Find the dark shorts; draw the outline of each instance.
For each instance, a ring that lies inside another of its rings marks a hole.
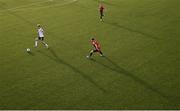
[[[101,50],[99,49],[94,49],[93,52],[101,52]]]
[[[38,41],[39,40],[43,41],[44,39],[44,37],[38,37]]]
[[[104,16],[103,11],[100,11],[100,15],[103,16]]]

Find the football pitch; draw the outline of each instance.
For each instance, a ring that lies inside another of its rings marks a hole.
[[[99,4],[99,0],[0,0],[0,109],[180,109],[180,17],[179,8],[180,0],[102,0],[105,7],[105,15],[103,23],[99,19],[99,14],[98,10]],[[34,49],[34,41],[37,36],[37,24],[41,24],[45,32],[45,39],[49,46],[49,49],[44,48],[42,44]],[[90,40],[93,36],[100,42],[102,50],[105,56],[101,58],[98,53],[93,55],[92,59],[86,58],[92,48]],[[30,48],[31,52],[27,53],[25,48]]]

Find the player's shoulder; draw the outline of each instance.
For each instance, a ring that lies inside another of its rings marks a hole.
[[[93,44],[98,44],[97,40],[95,40],[94,39]]]
[[[43,28],[41,26],[40,30],[43,31]]]

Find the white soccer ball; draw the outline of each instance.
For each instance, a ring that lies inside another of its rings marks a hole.
[[[25,49],[28,51],[26,52],[30,52],[31,51],[30,48]]]

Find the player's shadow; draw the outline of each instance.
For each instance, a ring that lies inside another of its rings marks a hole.
[[[90,77],[86,74],[81,71],[75,67],[63,60],[58,56],[52,48],[47,49],[49,50],[49,52],[53,55],[51,56],[41,51],[38,51],[38,52],[47,57],[53,60],[58,63],[62,64],[66,66],[72,70],[76,73],[81,75],[81,77],[82,77],[93,85],[100,90],[105,93],[107,91],[99,85]]]
[[[153,35],[146,33],[145,32],[134,29],[124,26],[114,22],[105,21],[104,23],[109,24],[107,25],[111,25],[115,27],[123,29],[128,31],[142,35],[149,38],[157,40],[162,40],[160,38],[156,37]]]
[[[92,61],[95,63],[96,63],[104,67],[117,73],[117,74],[121,74],[122,76],[122,74],[130,78],[143,86],[148,89],[157,94],[161,97],[162,97],[167,100],[170,101],[171,101],[169,96],[166,95],[155,88],[147,82],[134,75],[134,74],[119,66],[109,58],[108,57],[104,57],[104,59],[108,61],[110,64],[111,65],[107,65],[98,61],[94,59],[89,59]],[[113,68],[111,67],[112,65],[113,67]]]
[[[34,56],[36,55],[32,52],[26,52],[29,54],[27,55]]]

